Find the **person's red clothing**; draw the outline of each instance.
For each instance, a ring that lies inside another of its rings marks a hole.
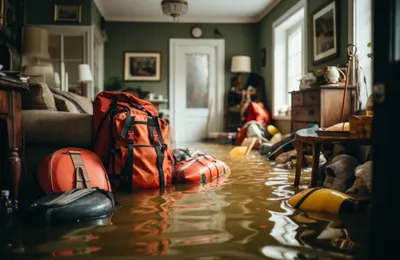
[[[244,118],[241,123],[241,127],[237,131],[235,145],[240,145],[247,136],[247,129],[242,127],[248,122],[251,121],[257,121],[257,122],[262,124],[265,128],[270,124],[271,120],[270,114],[264,107],[262,103],[251,102],[247,108],[246,109],[243,116]]]
[[[261,103],[251,102],[247,108],[244,113],[244,119],[242,123],[242,125],[243,125],[250,121],[254,120],[260,123],[266,127],[270,124],[270,120],[271,120],[270,114],[264,107]]]

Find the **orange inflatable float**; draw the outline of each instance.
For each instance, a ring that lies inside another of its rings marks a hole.
[[[111,188],[106,171],[99,157],[91,151],[80,148],[63,148],[47,156],[38,167],[37,176],[38,181],[42,189],[46,194],[67,192],[67,191],[78,188],[92,188],[96,187],[111,192]]]
[[[188,158],[183,157],[181,160],[176,160],[172,179],[174,183],[207,183],[218,177],[227,176],[230,174],[230,170],[229,166],[225,163],[207,154],[196,154]]]

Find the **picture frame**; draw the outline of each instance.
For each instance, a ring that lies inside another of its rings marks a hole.
[[[125,81],[161,81],[161,52],[124,52],[123,63],[124,73],[124,77],[123,77]]]
[[[331,1],[326,4],[322,6],[311,14],[312,34],[313,58],[313,65],[330,59],[337,56],[339,52],[338,43],[338,27],[338,6],[337,1]]]
[[[54,5],[54,21],[57,22],[75,22],[79,23],[81,22],[82,10],[82,6],[80,5],[56,5],[58,4]]]

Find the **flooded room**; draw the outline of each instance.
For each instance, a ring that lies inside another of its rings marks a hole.
[[[397,199],[400,181],[397,125],[400,65],[400,0],[392,0],[39,0],[0,0],[0,259],[46,260],[58,258],[67,259],[126,260],[131,259],[273,259],[280,260],[319,259],[397,259],[398,235]]]

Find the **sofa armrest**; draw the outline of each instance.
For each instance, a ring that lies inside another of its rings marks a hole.
[[[92,144],[92,115],[88,114],[72,113],[59,111],[39,110],[23,110],[23,129],[25,141],[28,144],[39,144],[45,146],[58,146],[91,148]]]

